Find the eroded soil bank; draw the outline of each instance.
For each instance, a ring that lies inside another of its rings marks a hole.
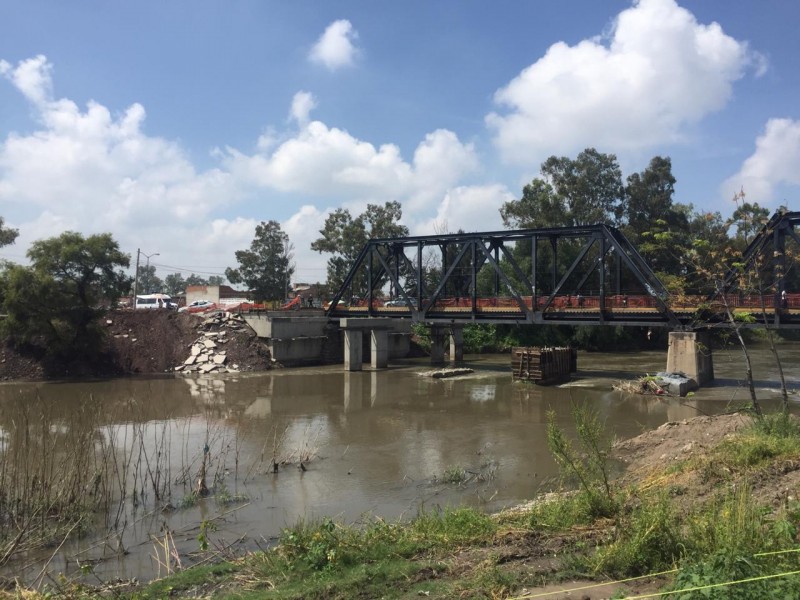
[[[89,364],[47,363],[41,349],[34,347],[16,348],[6,344],[0,347],[0,380],[36,381],[57,378],[103,377],[172,372],[190,356],[192,345],[204,331],[220,329],[219,325],[207,323],[207,316],[163,310],[119,310],[110,312],[101,319],[106,345],[100,359]],[[262,371],[272,368],[268,348],[247,325],[235,328],[227,328],[225,349],[229,363],[238,365],[240,371]]]

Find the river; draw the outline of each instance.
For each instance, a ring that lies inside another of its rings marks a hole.
[[[557,471],[546,445],[546,423],[549,410],[566,430],[572,429],[571,403],[588,403],[601,415],[610,434],[622,440],[667,422],[720,412],[748,399],[740,380],[743,369],[740,351],[714,351],[715,383],[687,399],[629,395],[612,390],[612,383],[663,370],[667,358],[662,351],[624,354],[579,353],[577,374],[570,383],[553,388],[511,382],[509,355],[469,356],[465,362],[475,373],[452,379],[435,379],[421,375],[430,369],[423,360],[392,364],[388,370],[344,373],[341,366],[277,370],[265,373],[192,378],[148,377],[74,383],[9,383],[0,385],[0,477],[26,488],[26,495],[45,489],[51,507],[58,492],[45,488],[40,480],[61,478],[56,486],[75,488],[67,502],[75,503],[75,493],[103,499],[104,512],[84,518],[61,547],[32,548],[3,566],[0,574],[38,583],[60,573],[92,581],[134,577],[146,581],[168,571],[164,548],[176,553],[169,569],[202,561],[201,545],[228,554],[271,545],[285,526],[329,515],[349,523],[373,514],[391,520],[462,503],[493,511],[528,499],[554,484]],[[760,398],[773,405],[779,397],[777,372],[771,353],[762,347],[752,352]],[[796,391],[800,377],[800,344],[785,343],[780,350],[790,388]],[[204,465],[210,496],[198,499],[193,493]]]

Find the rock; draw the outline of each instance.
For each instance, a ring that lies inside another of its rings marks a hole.
[[[184,365],[194,365],[197,359],[197,356],[193,354],[193,355],[189,357],[184,361]]]
[[[192,356],[197,356],[202,353],[203,349],[203,347],[198,344],[194,344],[191,348],[191,352]]]
[[[209,339],[206,339],[202,342],[206,349],[213,349],[217,347],[217,344],[213,341]]]
[[[213,363],[217,365],[221,365],[225,363],[227,357],[223,354],[218,354],[213,357]]]

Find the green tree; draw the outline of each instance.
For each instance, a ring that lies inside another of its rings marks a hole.
[[[31,267],[14,265],[4,273],[2,284],[4,295],[3,307],[8,315],[2,326],[13,341],[40,342],[49,354],[83,357],[95,354],[100,350],[102,333],[97,320],[104,311],[103,305],[113,305],[121,295],[129,291],[132,281],[122,270],[130,265],[129,255],[122,253],[110,234],[93,235],[85,238],[79,233],[68,231],[57,237],[34,242],[27,254],[31,262]]]
[[[208,285],[215,286],[219,286],[224,284],[225,278],[221,276],[215,275],[213,275],[208,277]]]
[[[506,227],[517,229],[538,228],[561,226],[567,223],[568,219],[566,208],[550,184],[542,179],[537,178],[523,188],[522,198],[504,203],[500,210],[503,222]]]
[[[199,286],[208,285],[208,281],[201,276],[192,273],[186,278],[185,282],[186,286]]]
[[[187,285],[181,273],[171,273],[166,276],[164,280],[164,289],[166,293],[172,296],[184,293]]]
[[[623,230],[626,235],[639,250],[654,271],[674,275],[680,275],[687,254],[690,250],[691,243],[688,235],[690,207],[673,203],[674,187],[676,180],[671,171],[671,160],[667,157],[656,156],[652,158],[647,168],[640,173],[634,173],[628,177],[625,192],[624,217],[625,223]]]
[[[156,274],[156,267],[152,265],[139,266],[139,281],[137,293],[142,294],[160,293],[164,288],[164,283]]]
[[[601,153],[593,148],[587,148],[573,160],[566,157],[551,156],[542,164],[541,171],[545,181],[549,182],[566,210],[568,221],[562,225],[587,225],[599,223],[613,224],[619,222],[622,216],[623,188],[621,171],[615,155]]]
[[[10,228],[5,226],[5,222],[4,218],[0,216],[0,247],[1,247],[13,244],[18,236],[20,232],[16,229]]]
[[[732,220],[736,225],[736,235],[740,243],[742,251],[749,244],[767,222],[770,216],[769,209],[762,207],[756,202],[752,204],[744,201],[744,191],[737,194],[734,198],[737,203],[737,207],[732,216]]]
[[[288,237],[283,231],[277,221],[272,220],[256,225],[255,235],[249,250],[236,251],[235,255],[240,267],[236,269],[228,268],[225,273],[229,281],[234,284],[244,283],[255,295],[257,300],[278,300],[284,298],[294,270],[292,260],[291,245]]]
[[[365,212],[353,219],[348,209],[338,209],[329,215],[320,231],[321,236],[311,244],[311,249],[323,253],[331,254],[327,267],[328,284],[333,290],[340,287],[361,250],[369,239],[402,237],[408,235],[408,228],[400,223],[402,216],[402,208],[399,202],[389,201],[382,206],[369,204]],[[353,282],[353,295],[362,295],[366,293],[367,282],[362,277]]]

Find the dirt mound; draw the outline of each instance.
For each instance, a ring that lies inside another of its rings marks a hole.
[[[48,365],[43,362],[43,352],[35,347],[17,348],[6,346],[0,349],[0,380],[36,380],[68,376],[114,376],[136,374],[148,374],[172,372],[190,356],[192,345],[204,331],[226,328],[226,352],[228,362],[237,364],[240,371],[262,371],[272,368],[268,348],[245,323],[239,328],[232,328],[213,322],[205,316],[164,310],[120,310],[108,312],[100,321],[106,333],[107,346],[100,360],[90,365]]]

